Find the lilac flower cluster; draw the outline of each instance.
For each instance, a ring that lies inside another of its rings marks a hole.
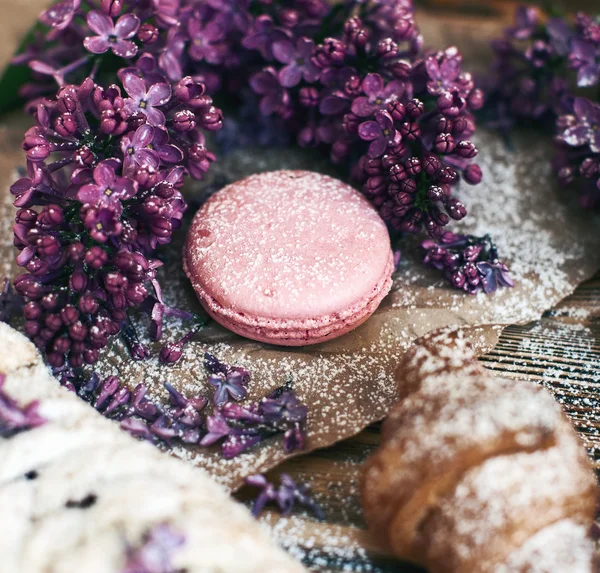
[[[227,394],[235,401],[245,400],[247,394],[245,386],[249,378],[249,373],[238,367],[232,368],[224,365],[211,355],[205,354],[205,366],[210,373],[209,383],[216,388],[214,399],[215,407],[212,414],[206,417],[206,428],[208,432],[200,441],[201,446],[209,446],[221,441],[221,450],[224,458],[232,458],[270,437],[283,433],[283,449],[287,453],[304,448],[306,438],[304,430],[308,409],[298,398],[289,384],[278,388],[257,403],[244,405],[229,401],[224,402]]]
[[[169,403],[163,406],[148,399],[146,385],[140,384],[132,391],[114,376],[109,376],[103,381],[95,372],[87,379],[75,375],[72,369],[64,368],[59,377],[60,382],[107,417],[120,422],[122,428],[133,435],[153,442],[170,444],[174,440],[207,447],[220,442],[222,455],[226,458],[232,458],[270,437],[282,434],[283,448],[288,453],[304,447],[306,437],[304,427],[307,415],[307,407],[299,401],[294,391],[287,385],[279,388],[257,403],[249,404],[237,404],[247,399],[247,386],[251,377],[250,373],[242,367],[225,365],[215,357],[206,353],[204,363],[209,373],[208,382],[214,389],[212,414],[204,415],[203,411],[210,401],[205,396],[186,397],[167,382],[164,386],[169,396]]]
[[[439,242],[427,240],[422,243],[422,247],[425,251],[424,263],[443,272],[449,283],[456,288],[464,290],[472,295],[480,291],[487,293],[494,292],[499,286],[510,287],[515,286],[506,265],[499,261],[496,247],[488,236],[481,238],[469,235],[456,235],[447,231],[440,237]]]
[[[560,182],[564,185],[569,185],[577,181],[580,191],[579,200],[581,205],[586,208],[598,207],[600,203],[600,103],[595,103],[585,98],[577,97],[573,100],[572,112],[561,115],[557,120],[557,133],[554,139],[556,152],[552,162]]]
[[[281,17],[270,20],[268,34],[258,29],[242,42],[246,48],[259,50],[266,62],[249,80],[251,88],[261,97],[260,110],[265,115],[278,114],[295,126],[300,146],[326,145],[333,163],[347,165],[349,175],[363,186],[364,192],[379,209],[382,216],[394,230],[414,233],[424,228],[434,238],[451,219],[463,219],[467,210],[451,193],[461,177],[470,184],[480,183],[481,169],[470,161],[478,152],[469,139],[476,127],[471,112],[483,106],[483,95],[469,74],[461,70],[461,56],[455,48],[433,53],[421,53],[421,37],[416,27],[411,2],[388,1],[353,3],[346,12],[334,13],[332,8],[323,6],[329,37],[315,44],[310,33],[312,18],[301,10],[303,2],[293,3],[299,18],[290,25]]]
[[[492,43],[496,57],[493,76],[489,85],[488,109],[494,125],[503,130],[509,129],[519,120],[531,120],[543,126],[556,121],[556,154],[553,163],[560,182],[566,186],[577,181],[581,190],[580,202],[585,208],[600,205],[599,170],[600,132],[598,128],[597,103],[572,94],[572,85],[579,90],[600,85],[600,21],[582,12],[576,14],[573,22],[557,17],[545,18],[535,7],[519,7],[516,12],[515,26],[505,30],[504,37]]]
[[[584,13],[577,13],[573,23],[555,16],[545,20],[539,9],[529,6],[517,8],[514,26],[506,29],[503,37],[492,42],[495,55],[492,82],[488,90],[488,102],[500,127],[510,127],[516,120],[525,119],[540,121],[551,119],[564,112],[569,102],[569,85],[572,75],[577,87],[590,87],[600,84],[600,27],[597,20]]]
[[[18,404],[3,388],[6,378],[4,374],[0,374],[0,438],[9,438],[21,432],[43,425],[47,421],[38,413],[39,401],[34,401],[21,408]]]
[[[174,553],[185,544],[186,538],[167,524],[158,524],[145,533],[139,545],[135,546],[128,545],[126,551],[126,563],[121,573],[178,573],[172,563]]]
[[[209,91],[238,96],[249,88],[259,100],[256,113],[281,119],[301,146],[322,146],[329,149],[332,162],[345,166],[347,175],[359,183],[393,230],[413,233],[424,229],[433,237],[439,237],[445,225],[466,215],[466,207],[452,194],[461,179],[476,185],[481,179],[481,169],[471,161],[478,153],[470,138],[476,128],[472,113],[483,105],[482,91],[476,88],[471,75],[461,70],[461,56],[455,48],[433,53],[424,52],[411,0],[374,0],[333,3],[321,0],[262,1],[179,0],[175,2],[136,2],[104,0],[99,3],[64,0],[41,16],[50,31],[16,60],[28,64],[38,80],[26,95],[33,99],[45,90],[42,76],[51,77],[61,86],[86,74],[103,78],[114,59],[124,58],[128,66],[120,70],[119,77],[130,74],[129,84],[136,84],[123,110],[139,113],[142,102],[149,127],[163,126],[164,110],[154,102],[161,95],[156,88],[168,82],[177,98],[185,96],[189,108],[169,117],[166,125],[186,134],[202,122],[203,129],[216,129],[222,122],[209,97],[190,78],[203,83]],[[200,142],[176,163],[185,165],[193,176],[201,176],[214,158]],[[149,129],[129,134],[128,163],[147,164]],[[106,125],[120,125],[120,109],[107,112]],[[169,145],[162,140],[151,145]],[[147,93],[140,86],[145,82]]]
[[[310,510],[320,520],[324,519],[324,514],[322,509],[311,496],[309,486],[302,484],[297,484],[289,474],[282,473],[280,477],[280,486],[278,488],[263,475],[255,475],[247,477],[245,481],[248,486],[261,489],[252,507],[252,512],[255,517],[258,517],[267,503],[271,502],[276,504],[283,515],[289,515],[296,503]]]
[[[26,320],[25,331],[46,355],[52,367],[61,367],[67,358],[72,367],[95,363],[109,337],[119,332],[129,308],[141,305],[149,296],[148,285],[153,285],[156,297],[161,298],[155,272],[160,262],[152,258],[157,247],[170,242],[173,232],[179,228],[186,205],[180,191],[187,173],[201,177],[213,156],[205,149],[203,130],[219,128],[220,112],[212,108],[210,97],[200,109],[192,100],[204,92],[204,85],[187,78],[172,88],[166,81],[149,84],[130,71],[122,70],[122,88],[115,84],[103,89],[89,77],[79,86],[67,85],[58,91],[56,98],[40,101],[35,114],[36,125],[27,132],[23,144],[27,159],[27,174],[11,187],[18,210],[14,227],[15,245],[20,251],[16,263],[27,271],[14,280],[15,290],[27,300],[24,312]]]

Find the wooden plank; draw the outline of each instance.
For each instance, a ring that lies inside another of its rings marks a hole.
[[[500,375],[542,385],[554,394],[579,433],[599,474],[600,470],[600,274],[580,286],[574,294],[546,313],[542,319],[534,323],[507,327],[494,350],[480,359],[485,366]],[[261,519],[270,524],[282,542],[312,570],[320,572],[362,571],[377,573],[422,571],[412,566],[394,561],[367,532],[361,511],[358,485],[361,465],[379,444],[380,424],[374,424],[355,437],[324,450],[290,460],[268,476],[275,481],[280,473],[285,472],[301,482],[310,483],[316,497],[325,509],[326,520],[320,523],[302,510],[295,510],[290,517],[282,518],[274,512],[267,512]],[[245,488],[238,497],[249,504],[253,493]]]

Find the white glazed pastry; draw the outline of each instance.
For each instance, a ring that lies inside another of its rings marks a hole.
[[[0,322],[0,344],[5,351],[0,355],[0,373],[7,375],[3,390],[22,406],[34,400],[40,400],[39,413],[48,421],[43,425],[0,440],[0,568],[3,573],[133,573],[144,559],[168,559],[174,572],[294,573],[305,569],[274,545],[244,507],[231,499],[227,491],[211,479],[207,473],[176,460],[149,444],[138,442],[71,393],[60,387],[47,370],[34,347],[27,338]]]

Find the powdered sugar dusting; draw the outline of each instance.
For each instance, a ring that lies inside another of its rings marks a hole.
[[[309,405],[308,449],[325,446],[356,433],[370,423],[384,416],[398,399],[393,372],[403,353],[413,340],[435,329],[451,325],[503,324],[535,318],[573,290],[578,282],[593,272],[600,258],[599,237],[589,215],[563,205],[550,181],[550,174],[541,167],[530,177],[531,162],[522,154],[509,155],[495,136],[482,133],[483,149],[491,149],[482,162],[488,181],[474,190],[465,189],[465,198],[475,216],[466,220],[464,231],[476,231],[469,224],[492,230],[501,250],[509,256],[517,284],[514,289],[503,289],[491,296],[471,296],[446,288],[435,271],[423,269],[417,261],[419,249],[404,248],[401,267],[394,277],[393,290],[370,319],[355,331],[327,343],[295,349],[274,347],[250,341],[231,334],[214,323],[199,333],[188,347],[181,361],[173,367],[162,366],[154,359],[141,363],[132,363],[123,344],[117,341],[105,352],[99,368],[103,375],[116,374],[132,385],[142,381],[148,382],[153,396],[166,398],[161,383],[167,380],[185,392],[210,394],[202,366],[202,354],[206,349],[228,362],[245,366],[255,374],[250,386],[250,399],[258,399],[290,378],[294,381],[299,397]],[[272,467],[284,458],[279,443],[271,441],[231,461],[223,461],[216,453],[196,448],[180,447],[173,452],[192,463],[206,467],[220,480],[232,486],[238,485],[244,475]],[[246,168],[257,171],[291,167],[307,167],[312,160],[302,163],[303,153],[273,150],[268,152],[248,150],[235,154],[216,164],[215,178],[220,174],[241,176]],[[165,269],[165,298],[169,304],[200,311],[195,295],[181,269],[180,256],[181,242],[168,249]],[[478,330],[469,329],[469,339],[485,351],[492,346],[502,327],[483,326]],[[172,321],[167,324],[165,341],[175,340],[186,332],[186,325]],[[504,202],[511,214],[502,215]],[[255,166],[249,157],[258,159]]]
[[[589,538],[587,528],[571,520],[565,519],[543,529],[528,540],[510,559],[507,563],[498,567],[494,573],[508,573],[521,570],[526,567],[530,573],[551,573],[555,571],[569,571],[569,573],[586,573],[590,571],[590,564],[592,560],[593,544]]]

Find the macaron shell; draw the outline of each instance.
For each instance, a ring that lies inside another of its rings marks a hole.
[[[375,299],[389,290],[392,256],[387,228],[369,202],[353,188],[329,176],[303,171],[280,171],[252,176],[228,186],[213,196],[196,214],[184,250],[184,268],[205,308],[219,323],[243,335],[256,338],[255,328],[270,331],[269,342],[276,343],[278,330],[287,341],[298,340],[297,344],[306,344],[331,335],[317,335],[317,331],[343,332],[343,325],[355,324]]]
[[[277,345],[298,346],[320,343],[336,338],[353,330],[366,321],[375,311],[392,286],[391,276],[395,265],[391,254],[388,267],[381,280],[373,290],[372,297],[366,297],[358,303],[338,314],[316,319],[297,320],[284,322],[279,320],[242,316],[229,312],[218,305],[215,301],[205,297],[201,301],[207,313],[224,327],[242,336],[258,341]]]

